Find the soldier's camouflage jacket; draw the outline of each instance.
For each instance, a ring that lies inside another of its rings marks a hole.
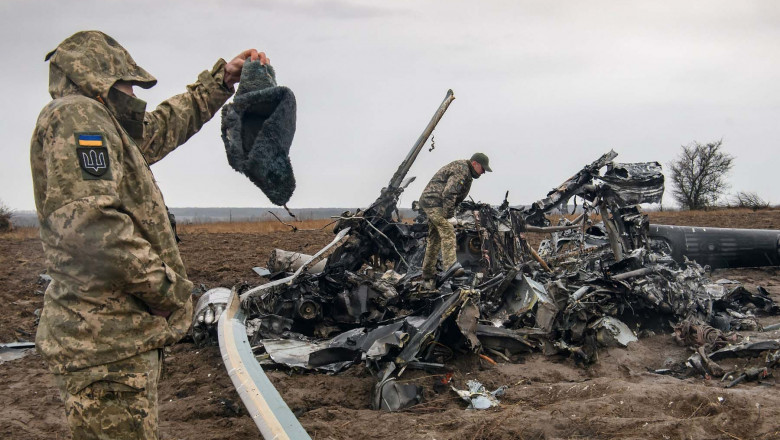
[[[225,61],[220,59],[211,71],[203,71],[186,92],[161,103],[153,112],[145,112],[145,103],[111,87],[119,79],[147,89],[157,80],[135,64],[128,52],[110,37],[95,30],[72,35],[47,56],[50,62],[50,93],[53,99],[40,113],[31,142],[31,160],[36,204],[48,272],[53,279],[46,291],[36,339],[37,348],[54,372],[61,373],[119,360],[176,342],[187,330],[192,314],[191,287],[169,223],[163,198],[149,167],[195,134],[233,93],[223,83]],[[152,315],[150,311],[173,312],[168,319]]]
[[[470,164],[469,160],[456,160],[442,167],[431,179],[425,188],[420,198],[419,202],[422,208],[442,207],[446,219],[455,215],[455,209],[467,196],[474,178],[478,178],[478,176]]]

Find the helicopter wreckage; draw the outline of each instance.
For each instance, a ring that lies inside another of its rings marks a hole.
[[[461,204],[454,219],[458,261],[450,268],[442,267],[433,289],[426,289],[420,278],[428,223],[421,210],[412,223],[401,220],[396,203],[411,179],[403,179],[453,97],[451,91],[378,199],[366,209],[344,214],[337,221],[334,240],[313,256],[277,250],[263,273],[272,281],[252,288],[213,289],[202,295],[196,307],[193,335],[197,343],[218,338],[225,365],[251,415],[266,438],[282,432],[292,438],[307,436],[263,372],[260,364],[281,364],[293,368],[334,373],[363,362],[378,378],[372,394],[372,408],[394,411],[419,403],[423,396],[418,386],[396,380],[408,369],[442,370],[455,352],[470,351],[488,358],[514,362],[531,352],[569,356],[582,365],[597,362],[600,347],[628,344],[647,332],[674,332],[679,342],[695,347],[695,353],[681,369],[657,372],[680,375],[721,375],[724,371],[716,360],[745,353],[766,354],[767,364],[762,370],[737,373],[741,380],[762,379],[780,362],[780,340],[742,342],[735,330],[761,330],[757,314],[780,314],[780,309],[762,287],[753,292],[730,280],[711,281],[703,264],[713,267],[780,265],[779,231],[676,227],[650,224],[639,204],[660,202],[665,188],[660,163],[616,163],[614,150],[602,155],[529,207],[511,207],[507,199],[498,207],[467,201]],[[560,214],[572,199],[582,201],[576,216]],[[530,233],[547,235],[536,250],[529,243]]]

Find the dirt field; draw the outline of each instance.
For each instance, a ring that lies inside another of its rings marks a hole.
[[[509,387],[498,409],[466,412],[464,403],[451,391],[433,392],[434,377],[415,372],[402,377],[426,385],[426,402],[396,414],[369,410],[370,390],[375,381],[362,367],[354,367],[340,375],[292,374],[284,370],[269,371],[268,375],[313,439],[540,439],[569,438],[738,439],[780,439],[780,397],[773,377],[760,384],[749,382],[727,390],[718,379],[689,378],[681,380],[647,371],[667,367],[690,356],[687,349],[675,345],[670,334],[658,334],[630,344],[626,349],[603,350],[596,365],[583,369],[567,358],[533,355],[518,364],[489,365],[472,356],[462,355],[453,360],[454,383],[461,385],[470,378],[478,379],[491,390],[505,384]],[[259,439],[259,432],[246,414],[222,364],[217,347],[198,348],[184,342],[170,348],[160,389],[161,436],[166,439]],[[255,285],[263,281],[251,271],[252,266],[263,265],[275,247],[311,253],[332,239],[331,231],[261,232],[263,228],[244,227],[237,233],[221,225],[216,234],[202,227],[181,231],[181,247],[191,280],[210,288],[246,282]],[[70,439],[60,398],[40,357],[35,354],[0,365],[0,439]],[[41,286],[36,283],[44,268],[41,246],[33,232],[22,230],[0,237],[0,299],[6,311],[0,315],[0,343],[34,339],[36,310],[42,306]],[[650,213],[654,223],[706,226],[780,229],[780,211],[731,211]],[[728,278],[766,287],[776,301],[780,301],[779,269],[778,268],[717,271],[712,278]],[[741,359],[722,364],[728,368],[762,361]],[[763,318],[763,324],[779,321],[778,317]],[[769,334],[780,338],[780,330]]]

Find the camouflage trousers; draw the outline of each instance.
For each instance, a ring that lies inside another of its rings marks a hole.
[[[422,267],[423,275],[423,279],[433,279],[436,273],[436,266],[441,251],[443,267],[445,270],[456,262],[456,239],[453,225],[448,222],[444,215],[443,208],[439,207],[423,208],[423,209],[428,218],[428,233],[426,250]]]
[[[65,404],[66,416],[73,440],[100,439],[122,440],[127,439],[157,439],[158,414],[157,389],[162,363],[160,350],[152,350],[124,360],[67,373],[54,375]]]

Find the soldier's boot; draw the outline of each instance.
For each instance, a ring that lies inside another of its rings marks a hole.
[[[465,275],[466,271],[465,270],[460,263],[456,261],[456,262],[451,265],[448,269],[437,276],[438,284],[442,283],[448,279],[453,277],[457,277]]]
[[[421,286],[423,290],[435,290],[436,286],[436,264],[435,261],[433,265],[424,266],[423,269]]]

